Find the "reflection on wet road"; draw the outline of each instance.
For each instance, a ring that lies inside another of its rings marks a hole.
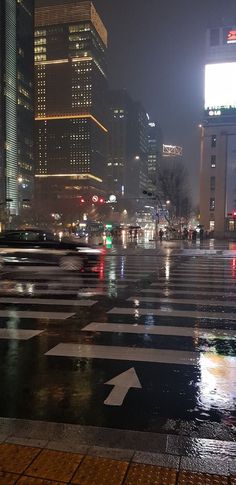
[[[63,422],[127,429],[182,433],[189,436],[233,440],[236,424],[235,402],[236,398],[236,350],[235,341],[236,319],[236,283],[235,259],[211,256],[171,256],[171,250],[163,254],[145,251],[138,253],[134,251],[126,255],[111,253],[103,257],[97,273],[84,273],[80,275],[37,269],[31,274],[20,269],[1,274],[0,287],[0,355],[1,389],[0,416]]]

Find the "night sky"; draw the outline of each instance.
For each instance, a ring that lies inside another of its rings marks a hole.
[[[228,25],[236,23],[236,0],[93,0],[96,7],[103,19],[109,33],[109,75],[111,88],[126,88],[134,98],[141,101],[152,118],[160,123],[164,136],[164,142],[170,144],[178,144],[184,146],[185,161],[190,173],[190,181],[196,200],[198,192],[198,185],[196,180],[199,170],[199,132],[198,125],[201,121],[203,104],[204,84],[203,72],[204,68],[205,31],[208,26]]]

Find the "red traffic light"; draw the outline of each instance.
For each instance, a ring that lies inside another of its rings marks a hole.
[[[99,201],[100,204],[104,204],[105,203],[105,199],[104,198],[100,198]]]
[[[233,217],[236,217],[236,211],[233,211]]]
[[[85,203],[85,199],[84,198],[80,198],[80,203]]]

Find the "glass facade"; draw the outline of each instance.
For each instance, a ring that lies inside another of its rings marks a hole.
[[[35,142],[36,176],[37,186],[41,185],[38,193],[42,194],[42,184],[47,185],[46,177],[64,175],[66,180],[59,178],[63,192],[63,184],[67,183],[66,176],[78,174],[78,178],[87,174],[100,179],[104,178],[105,174],[107,151],[107,107],[106,46],[107,37],[105,28],[102,23],[91,2],[82,2],[77,4],[73,3],[66,8],[62,5],[36,8],[34,49],[35,57],[35,107],[36,119]],[[68,190],[68,194],[72,194],[73,190]],[[94,179],[87,177],[90,181]]]
[[[32,50],[33,26],[33,0],[1,0],[0,31],[1,36],[0,53],[0,75],[1,79],[0,100],[0,128],[1,134],[0,171],[1,207],[6,209],[9,215],[17,215],[23,204],[23,199],[32,197],[33,167],[32,153],[33,131],[33,110],[32,87],[33,72],[32,55]],[[27,195],[20,190],[26,185],[26,179],[28,188]],[[28,117],[25,112],[29,112]]]

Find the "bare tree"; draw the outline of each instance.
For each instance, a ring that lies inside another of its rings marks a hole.
[[[182,161],[168,160],[163,159],[160,165],[157,176],[157,192],[160,203],[163,207],[167,205],[169,213],[169,220],[172,222],[183,218],[187,221],[190,215],[191,207],[188,185],[188,176],[186,168]]]

